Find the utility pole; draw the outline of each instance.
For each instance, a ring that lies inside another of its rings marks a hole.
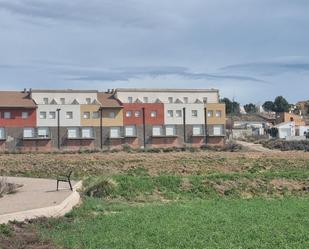
[[[205,130],[205,143],[207,146],[208,140],[208,132],[207,117],[207,107],[204,107],[204,116]]]
[[[143,106],[142,110],[143,120],[143,139],[144,149],[146,149],[146,124],[145,113],[145,109]]]
[[[183,135],[184,139],[184,143],[186,143],[186,109],[184,106],[183,111],[183,131],[184,129],[183,133],[184,131]]]
[[[102,151],[103,148],[103,109],[104,108],[100,107],[100,147]]]
[[[61,146],[60,141],[60,111],[61,109],[59,108],[55,111],[57,111],[57,138],[58,148],[60,151]]]

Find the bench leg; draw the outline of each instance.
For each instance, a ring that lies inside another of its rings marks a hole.
[[[71,181],[70,180],[68,181],[70,186],[70,190],[73,191],[72,184],[71,186]]]

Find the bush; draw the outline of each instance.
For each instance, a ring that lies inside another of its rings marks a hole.
[[[271,149],[277,149],[283,151],[296,150],[305,151],[309,151],[309,141],[305,140],[299,141],[289,141],[278,139],[274,140],[270,140],[262,141],[261,144],[265,147]]]
[[[109,178],[100,178],[91,185],[89,187],[88,186],[84,192],[86,196],[92,197],[101,198],[110,196],[114,191],[117,185],[117,183],[111,179]]]
[[[241,151],[243,148],[240,144],[238,144],[233,141],[229,141],[224,147],[225,152],[226,151],[235,152]]]

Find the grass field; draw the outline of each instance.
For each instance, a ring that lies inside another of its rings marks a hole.
[[[131,248],[244,248],[309,248],[309,154],[304,152],[246,153],[209,152],[150,153],[120,153],[97,154],[48,154],[0,155],[0,170],[1,174],[54,177],[64,167],[73,168],[76,177],[84,179],[83,203],[65,217],[57,219],[41,219],[25,224],[0,227],[0,248],[6,249],[33,248],[47,249],[58,248],[78,249]],[[30,242],[24,243],[28,235]],[[32,238],[36,238],[35,246]]]

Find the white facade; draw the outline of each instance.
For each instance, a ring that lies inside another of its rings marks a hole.
[[[94,101],[97,102],[97,91],[84,91],[86,92],[69,90],[60,91],[36,90],[32,92],[32,98],[37,105],[37,127],[56,127],[58,124],[57,109],[60,109],[60,126],[65,127],[70,127],[81,126],[81,113],[80,104],[92,104]]]
[[[282,139],[286,139],[288,137],[294,137],[295,135],[295,122],[285,122],[287,123],[282,123],[275,126],[278,130],[278,137]]]
[[[59,107],[60,111],[60,126],[65,127],[70,127],[81,126],[81,114],[80,105],[38,105],[37,110],[37,126],[40,127],[55,127],[58,125],[57,110]]]
[[[186,124],[190,125],[191,124],[203,124],[205,123],[204,110],[204,104],[164,104],[164,123],[167,125],[171,124],[172,125],[182,125],[183,123],[183,108],[185,108],[186,120]]]
[[[176,103],[180,101],[186,104],[190,104],[194,103],[198,100],[200,102],[215,103],[219,103],[219,91],[214,89],[204,89],[206,90],[200,89],[116,89],[116,97],[123,103],[127,103],[136,102],[136,100],[143,102],[147,101],[149,103],[154,103],[159,99],[163,103]]]

